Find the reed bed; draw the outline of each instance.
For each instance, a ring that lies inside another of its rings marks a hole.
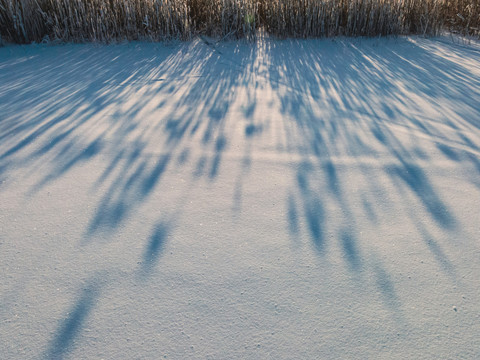
[[[435,35],[444,30],[480,37],[480,0],[0,0],[0,40],[19,43],[50,41],[70,41],[77,42],[94,41],[105,42],[144,39],[158,40],[171,39],[189,39],[197,35],[208,35],[220,39],[231,37],[240,38],[253,38],[259,30],[280,37],[300,37],[363,36],[379,36],[412,34]]]

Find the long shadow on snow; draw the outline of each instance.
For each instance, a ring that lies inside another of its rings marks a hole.
[[[262,139],[259,135],[276,128],[281,136],[275,138],[277,150],[301,155],[304,159],[295,171],[293,187],[287,197],[287,222],[291,233],[298,237],[302,216],[313,245],[322,255],[327,250],[327,232],[336,234],[350,269],[356,272],[365,270],[360,239],[355,225],[366,218],[381,221],[375,214],[382,214],[388,191],[377,178],[384,175],[391,177],[400,190],[405,184],[437,223],[452,231],[455,227],[455,217],[419,163],[431,157],[431,149],[416,141],[419,134],[436,144],[447,161],[471,161],[480,145],[467,131],[478,132],[478,104],[480,81],[459,62],[446,59],[427,46],[401,40],[393,46],[374,47],[371,42],[288,41],[260,43],[258,47],[248,46],[227,56],[214,51],[200,42],[184,44],[167,50],[155,46],[107,47],[101,50],[83,46],[42,59],[40,72],[24,64],[7,63],[4,67],[18,70],[0,73],[0,109],[5,115],[0,123],[0,167],[13,160],[33,165],[32,171],[39,179],[35,191],[101,154],[108,162],[93,187],[105,190],[87,232],[88,237],[103,228],[113,230],[154,193],[166,171],[174,166],[191,168],[194,182],[201,177],[214,182],[221,172],[224,154],[234,138],[235,121],[229,122],[231,106],[242,100],[245,131],[244,165],[239,174],[234,196],[234,208],[240,209],[243,178],[251,163],[251,146]],[[284,121],[258,122],[255,78],[262,78],[271,89]],[[354,162],[364,178],[368,191],[358,201],[345,185],[343,159]],[[156,263],[164,237],[162,230],[153,234],[146,251],[145,262]],[[398,161],[380,169],[364,164],[363,158],[380,158],[383,153]],[[434,115],[425,116],[419,98],[439,108]],[[355,202],[366,204],[364,214],[352,210]],[[453,150],[457,145],[467,150],[468,156]],[[349,228],[332,229],[342,222],[351,224]],[[253,67],[254,61],[263,64],[266,71]],[[247,97],[239,98],[238,91],[246,91]],[[405,197],[406,208],[414,209]],[[331,221],[335,213],[341,216]]]
[[[70,47],[68,51],[57,47],[42,55],[38,68],[33,69],[26,61],[20,65],[18,59],[4,65],[7,71],[1,73],[0,109],[4,115],[1,126],[0,165],[5,165],[12,161],[29,167],[31,176],[38,180],[30,193],[34,193],[73,170],[101,155],[107,163],[92,190],[105,189],[87,231],[87,237],[104,228],[112,231],[152,195],[171,162],[178,156],[177,164],[186,166],[191,147],[201,142],[196,177],[205,175],[211,182],[220,174],[223,154],[229,145],[229,130],[225,128],[226,115],[236,98],[235,89],[241,85],[244,64],[251,63],[254,48],[250,46],[232,61],[225,63],[221,56],[199,41],[168,48],[151,44],[103,47],[81,46]],[[255,105],[250,103],[247,111],[253,112]]]
[[[149,238],[142,259],[139,274],[142,279],[148,278],[152,273],[154,269],[157,264],[163,250],[169,234],[171,225],[167,222],[163,221],[159,221],[154,227],[152,233]]]
[[[44,359],[61,359],[66,358],[73,349],[75,344],[75,340],[81,331],[84,324],[98,299],[100,290],[95,283],[92,283],[83,290],[81,296],[69,312],[64,320],[50,343],[48,351],[44,355]]]
[[[396,199],[401,198],[413,219],[418,207],[402,194],[405,184],[438,226],[455,232],[457,224],[454,213],[442,199],[441,191],[436,188],[421,164],[439,151],[444,160],[464,167],[474,159],[478,146],[479,113],[480,81],[460,60],[447,57],[427,43],[395,39],[376,48],[373,41],[354,40],[342,42],[320,41],[302,41],[266,42],[262,54],[268,70],[266,77],[277,98],[282,114],[284,130],[288,137],[278,139],[280,148],[303,155],[303,163],[294,171],[295,185],[288,193],[286,201],[288,229],[293,236],[298,237],[303,222],[315,248],[325,254],[327,233],[336,233],[347,264],[353,272],[366,271],[362,248],[356,225],[361,221],[370,221],[375,227],[382,219],[378,215],[388,210],[388,199],[394,196],[380,179],[392,178],[398,192]],[[384,294],[392,294],[392,277],[372,263],[367,270],[379,278],[379,287]],[[353,165],[365,179],[361,184],[350,183],[345,187],[341,185],[346,181],[343,162]],[[429,249],[448,276],[453,272],[452,266],[445,266],[444,258],[438,248],[432,245]],[[395,295],[388,295],[388,304],[397,309],[402,304]],[[426,116],[423,107],[426,102],[436,110]],[[384,154],[395,162],[383,166],[381,159]],[[354,192],[362,183],[364,188],[360,197]],[[353,210],[355,204],[364,204],[363,211]],[[340,223],[350,224],[347,228],[336,229]],[[422,228],[417,226],[418,237],[423,238]],[[480,61],[480,54],[474,54],[475,60]]]
[[[151,154],[144,151],[150,140],[146,135],[149,129],[139,129],[144,117],[149,116],[148,106],[154,106],[161,100],[156,97],[163,72],[172,67],[172,56],[186,49],[166,49],[161,46],[145,45],[138,46],[96,47],[88,46],[70,47],[68,52],[56,47],[42,57],[37,70],[26,66],[5,76],[7,96],[0,97],[0,108],[14,100],[13,105],[6,108],[7,117],[0,125],[6,129],[0,149],[0,161],[5,162],[13,159],[18,163],[30,166],[32,176],[39,179],[30,193],[34,193],[81,165],[92,161],[105,150],[116,155],[100,177],[97,186],[110,177],[110,187],[98,207],[98,211],[88,228],[88,234],[105,225],[112,229],[126,218],[132,210],[151,194],[169,162],[169,153]],[[11,90],[7,86],[17,82],[28,82],[28,85]],[[137,96],[143,90],[143,96]]]
[[[134,123],[123,127],[111,120],[111,127],[101,123],[97,120],[107,117],[113,117],[113,112],[134,94],[131,84],[136,77],[148,82],[156,77],[155,68],[151,62],[155,60],[161,63],[166,60],[158,57],[153,48],[147,53],[139,53],[136,48],[77,46],[64,51],[62,47],[52,49],[42,56],[34,70],[27,61],[21,65],[11,64],[16,69],[2,77],[4,87],[0,101],[0,108],[5,115],[1,125],[2,129],[0,153],[0,161],[15,158],[16,162],[32,166],[32,172],[40,179],[34,191],[38,190],[48,183],[57,179],[76,166],[91,159],[99,154],[104,147],[104,138],[114,133],[126,138],[134,128]],[[140,100],[125,115],[137,112],[143,107],[144,103]],[[11,83],[26,83],[12,89]]]
[[[413,146],[390,130],[389,125],[393,123],[403,127],[411,138],[419,132],[432,136],[432,141],[445,141],[445,134],[440,131],[444,125],[455,131],[454,141],[475,151],[476,144],[464,141],[458,128],[470,129],[477,125],[470,113],[478,114],[478,103],[474,100],[479,94],[480,82],[460,64],[435,56],[417,44],[402,41],[391,49],[387,46],[381,49],[352,43],[329,46],[328,42],[315,43],[296,41],[279,44],[272,42],[266,51],[270,61],[269,78],[273,88],[277,88],[283,114],[297,124],[291,140],[305,156],[315,156],[319,158],[319,171],[325,175],[327,187],[325,193],[341,197],[335,161],[331,158],[373,156],[386,152],[400,160],[398,165],[394,165],[396,172],[387,166],[386,173],[404,180],[440,225],[451,228],[454,223],[453,215],[442,201],[420,166],[416,164],[417,160],[425,160],[428,152],[417,146]],[[421,97],[435,105],[444,99],[451,99],[459,104],[452,111],[458,115],[454,120],[443,117],[436,119],[423,118],[416,97],[419,91]],[[461,156],[445,144],[439,143],[438,147],[448,160],[461,161]],[[403,51],[413,53],[412,58],[406,59],[398,54]],[[373,173],[364,174],[374,181]],[[446,83],[450,86],[435,86],[439,83]],[[419,113],[418,118],[412,114]],[[463,98],[464,93],[470,94]]]

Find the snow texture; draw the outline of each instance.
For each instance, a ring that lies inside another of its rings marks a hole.
[[[132,43],[115,45],[7,46],[0,49],[0,352],[5,359],[479,359],[480,353],[480,50],[474,45],[459,45],[444,39],[399,38],[395,39],[277,40],[261,39],[254,44],[229,42],[208,46],[201,40],[177,44]]]

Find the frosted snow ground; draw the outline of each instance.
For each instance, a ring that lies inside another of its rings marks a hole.
[[[216,51],[199,41],[183,44],[86,45],[7,47],[0,49],[0,267],[0,352],[3,359],[156,359],[160,358],[261,359],[406,359],[472,359],[480,357],[480,54],[477,48],[413,38],[382,40],[260,41],[255,45],[228,43],[219,45]]]

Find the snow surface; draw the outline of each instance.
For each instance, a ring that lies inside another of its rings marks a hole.
[[[480,48],[437,39],[399,38],[286,41],[262,39],[255,43],[221,43],[214,48],[201,41],[177,44],[134,43],[117,45],[9,46],[0,49],[0,355],[4,359],[479,359],[480,350]]]

